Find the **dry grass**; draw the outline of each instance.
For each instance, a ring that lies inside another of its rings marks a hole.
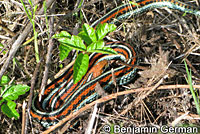
[[[200,118],[197,114],[192,96],[188,88],[179,88],[163,90],[155,90],[161,85],[172,85],[187,84],[185,67],[182,58],[186,58],[187,63],[192,70],[193,75],[192,77],[194,85],[199,85],[200,81],[200,61],[198,48],[200,45],[200,18],[187,14],[184,17],[183,12],[163,8],[147,12],[123,21],[116,31],[109,37],[129,43],[137,50],[141,66],[148,68],[144,70],[138,70],[138,74],[132,82],[126,86],[120,87],[120,91],[136,88],[147,87],[155,87],[147,91],[138,92],[117,97],[117,98],[103,104],[97,111],[98,117],[95,121],[95,133],[103,133],[103,127],[107,124],[111,125],[116,124],[124,126],[134,126],[138,127],[147,126],[151,126],[158,127],[164,125],[183,125],[187,126],[192,125],[200,126]],[[83,22],[92,23],[101,16],[104,15],[107,10],[115,7],[115,3],[102,1],[93,3],[91,1],[84,3],[86,4],[82,10],[83,18],[79,16],[67,17],[64,19],[63,15],[69,13],[74,9],[75,3],[73,0],[68,1],[56,1],[47,14],[54,14],[54,29],[56,33],[66,29],[69,33],[76,34],[78,30]],[[0,1],[0,43],[4,45],[5,52],[8,53],[11,47],[16,35],[20,34],[28,22],[28,20],[19,1],[9,1]],[[30,85],[30,81],[36,65],[33,41],[28,44],[19,48],[14,58],[18,61],[14,67],[11,61],[6,73],[11,78],[15,77],[15,82]],[[48,40],[48,35],[44,16],[36,15],[37,30],[39,34],[38,39],[40,58],[46,59]],[[14,120],[7,117],[0,112],[0,133],[21,133],[21,116],[19,120]],[[52,53],[51,62],[49,69],[49,77],[52,81],[54,75],[60,70],[60,63],[58,53],[58,42],[55,41]],[[84,133],[88,125],[91,109],[90,112],[84,112],[78,119],[80,123],[73,131],[73,133]],[[35,89],[39,89],[41,84],[45,64],[45,60],[41,64],[40,70],[35,87]],[[27,100],[28,96],[24,95],[17,102],[17,110],[22,116],[22,100]],[[33,133],[40,133],[44,130],[37,123],[33,122]],[[0,67],[2,67],[7,57],[6,53],[0,53]],[[33,37],[33,32],[30,32],[24,42],[27,41]],[[65,66],[69,63],[67,59],[61,63]],[[28,134],[32,131],[30,125],[29,124],[27,130]],[[63,14],[61,17],[57,14]],[[197,92],[200,93],[198,88]]]

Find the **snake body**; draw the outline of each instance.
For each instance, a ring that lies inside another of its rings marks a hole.
[[[73,84],[72,74],[74,69],[69,69],[58,78],[49,84],[46,88],[43,96],[41,102],[38,101],[38,96],[36,95],[33,100],[31,109],[30,113],[33,118],[39,122],[45,127],[48,127],[57,123],[72,112],[74,112],[78,110],[86,104],[91,102],[95,100],[98,96],[97,92],[95,91],[95,87],[98,81],[105,90],[109,88],[112,84],[112,72],[109,68],[108,63],[111,62],[111,67],[115,60],[120,60],[132,66],[137,64],[136,53],[132,46],[128,44],[119,42],[111,42],[106,44],[119,53],[116,55],[111,55],[96,53],[91,54],[89,58],[90,60],[88,72],[86,74],[77,84]],[[125,19],[132,15],[135,15],[154,8],[167,7],[173,9],[178,10],[195,15],[200,17],[200,9],[190,6],[178,1],[174,0],[139,0],[134,3],[124,4],[112,10],[102,17],[93,23],[92,26],[95,27],[100,23],[115,23],[116,19],[117,21]],[[113,71],[117,79],[116,80],[119,85],[125,84],[131,81],[135,74],[136,70],[129,66],[121,65],[113,65],[114,68]]]

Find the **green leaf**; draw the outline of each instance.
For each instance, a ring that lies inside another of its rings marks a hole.
[[[130,1],[128,2],[132,5],[138,6],[139,7],[141,5],[137,3],[132,1]]]
[[[12,101],[8,101],[7,104],[3,104],[1,107],[2,112],[10,118],[14,117],[16,120],[19,118],[19,113],[16,111],[15,106],[16,108],[16,103]]]
[[[1,81],[0,82],[0,86],[3,85],[8,84],[10,80],[8,76],[4,75],[3,74]]]
[[[29,16],[32,14],[29,15],[28,11],[23,1],[24,0],[20,0],[27,15],[30,21],[32,21],[32,18]],[[30,10],[29,9],[29,11],[30,11]]]
[[[97,39],[95,31],[92,27],[87,24],[84,24],[83,26],[83,30],[92,42],[98,41],[97,40]],[[85,42],[87,42],[86,40]],[[88,43],[88,45],[89,45],[89,44]]]
[[[29,18],[31,22],[33,21],[31,17],[32,17],[32,14],[32,13],[30,9],[28,9],[28,13],[30,17],[31,16],[30,18]]]
[[[38,5],[35,5],[34,9],[33,10],[33,17],[32,17],[34,21],[35,19],[35,13],[37,9]]]
[[[186,16],[187,13],[186,10],[182,16]]]
[[[0,43],[0,52],[4,47],[4,45]],[[4,51],[1,53],[6,54],[6,50],[2,50]]]
[[[77,83],[80,79],[81,81],[81,79],[86,73],[88,69],[89,61],[89,56],[86,54],[84,54],[80,53],[77,58],[74,64],[73,68],[74,72],[73,73],[73,77],[74,83]]]
[[[33,6],[32,1],[30,0],[28,0],[28,1],[31,6],[32,8]]]
[[[103,39],[106,35],[107,34],[110,32],[114,31],[116,28],[117,27],[113,24],[110,24],[106,23],[102,24],[100,23],[97,27],[96,32],[98,40],[99,40]]]
[[[111,48],[109,47],[103,47],[100,49],[89,50],[88,52],[95,52],[105,54],[119,54]]]
[[[63,64],[60,64],[59,67],[62,68],[63,68]]]
[[[47,10],[46,1],[43,2],[43,6],[45,13]]]
[[[71,37],[71,35],[66,31],[62,31],[58,34],[55,34],[51,37],[54,38],[61,38],[65,37],[70,39]]]
[[[86,51],[86,47],[83,42],[81,38],[77,36],[74,36],[74,35],[70,38],[72,39],[64,38],[59,38],[58,41],[64,45],[68,46],[69,47],[73,48],[77,50],[84,51]]]
[[[80,36],[82,40],[84,40],[87,45],[91,44],[92,42],[92,41],[88,35],[87,37],[87,34],[83,31],[82,31],[78,34],[79,38]]]
[[[0,98],[0,106],[4,101],[4,99]]]
[[[67,57],[69,53],[69,52],[73,49],[65,45],[61,44],[59,46],[59,52],[60,50],[59,56],[61,61],[62,61]]]
[[[16,100],[17,99],[19,95],[23,95],[24,94],[28,91],[29,91],[30,87],[26,85],[25,85],[17,84],[19,85],[14,85],[7,89],[7,91],[3,94],[3,98],[8,101],[11,100]]]
[[[4,46],[4,45],[0,43],[0,47],[3,48]]]
[[[99,41],[93,43],[87,47],[87,52],[94,52],[106,54],[117,54],[117,52],[113,50],[113,49],[109,47],[105,47],[104,44],[105,44],[103,40],[99,40]]]
[[[83,42],[83,41],[80,37],[76,36],[73,35],[71,39],[72,41],[73,39],[74,44],[78,49],[79,47],[81,51],[86,51],[86,47],[84,43]]]
[[[94,42],[87,47],[87,52],[94,52],[94,50],[101,49],[103,48],[105,44],[103,40],[98,40],[100,41]]]
[[[38,5],[35,5],[35,6],[33,11],[34,15],[37,9]]]
[[[0,94],[1,96],[3,93],[4,89],[6,89],[10,87],[11,86],[7,84],[5,85],[1,85]]]

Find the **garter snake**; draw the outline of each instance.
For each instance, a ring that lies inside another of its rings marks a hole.
[[[68,70],[48,85],[47,86],[41,102],[38,101],[38,96],[35,96],[32,102],[32,107],[30,113],[32,117],[41,123],[44,127],[48,127],[55,124],[60,120],[71,113],[76,111],[82,107],[86,104],[91,102],[99,96],[95,90],[96,83],[99,82],[102,87],[106,90],[112,83],[112,72],[108,69],[106,69],[109,61],[116,60],[120,60],[128,64],[133,65],[137,64],[136,53],[133,48],[129,44],[118,42],[111,42],[106,44],[119,53],[116,55],[110,55],[95,53],[91,54],[90,57],[89,69],[87,73],[77,84],[73,84],[73,80],[71,75],[73,72],[72,68]],[[113,18],[119,21],[128,18],[129,16],[139,14],[145,11],[155,8],[166,7],[195,15],[200,17],[200,9],[196,8],[175,0],[139,0],[133,4],[127,3],[115,8],[99,19],[94,22],[91,26],[96,27],[100,23],[114,23]],[[126,84],[128,82],[134,77],[136,70],[130,67],[123,65],[121,65],[114,68],[114,74],[117,78],[117,83],[120,85]]]

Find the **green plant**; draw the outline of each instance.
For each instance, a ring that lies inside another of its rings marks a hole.
[[[48,37],[50,37],[49,32],[49,26],[47,14],[47,10],[46,1],[44,1],[43,4],[44,13],[45,17],[46,27],[48,30],[47,35],[48,33]]]
[[[0,43],[0,51],[2,51],[3,54],[6,54],[6,51],[2,49],[4,48],[4,45]],[[3,51],[2,51],[3,50]]]
[[[192,94],[195,104],[197,111],[197,112],[200,116],[200,102],[198,98],[199,98],[198,95],[199,97],[197,90],[194,89],[192,83],[192,75],[191,70],[189,71],[186,63],[184,59],[185,69],[186,67],[187,76],[186,80],[187,82],[190,86],[190,90]]]
[[[24,0],[20,0],[27,15],[32,25],[34,34],[34,42],[35,54],[37,64],[39,61],[39,53],[37,40],[38,34],[36,31],[35,26],[35,15],[38,5],[33,6],[33,4],[31,0],[28,0],[29,4],[31,5],[32,11],[29,9],[27,9],[23,1]]]
[[[19,117],[19,113],[18,113],[15,108],[16,106],[16,102],[15,104],[14,100],[17,100],[19,95],[23,95],[24,94],[28,91],[29,91],[30,87],[26,85],[22,85],[20,84],[16,85],[11,81],[10,80],[8,76],[3,76],[0,82],[0,101],[1,111],[6,115],[11,118],[14,117],[16,119],[20,118]]]
[[[60,49],[60,57],[61,61],[65,59],[68,55],[71,50],[73,49],[81,51],[81,53],[77,53],[77,57],[74,64],[73,68],[74,72],[73,73],[73,77],[74,83],[77,83],[86,73],[88,69],[89,61],[89,54],[94,52],[108,54],[118,54],[114,50],[107,46],[106,47],[103,38],[110,32],[114,31],[116,28],[117,27],[113,24],[103,23],[105,24],[102,24],[98,25],[96,29],[93,28],[87,24],[85,24],[82,26],[82,30],[77,36],[75,35],[71,35],[67,32],[66,31],[62,31],[58,34],[56,34],[52,37],[55,38],[60,42],[59,51]]]

